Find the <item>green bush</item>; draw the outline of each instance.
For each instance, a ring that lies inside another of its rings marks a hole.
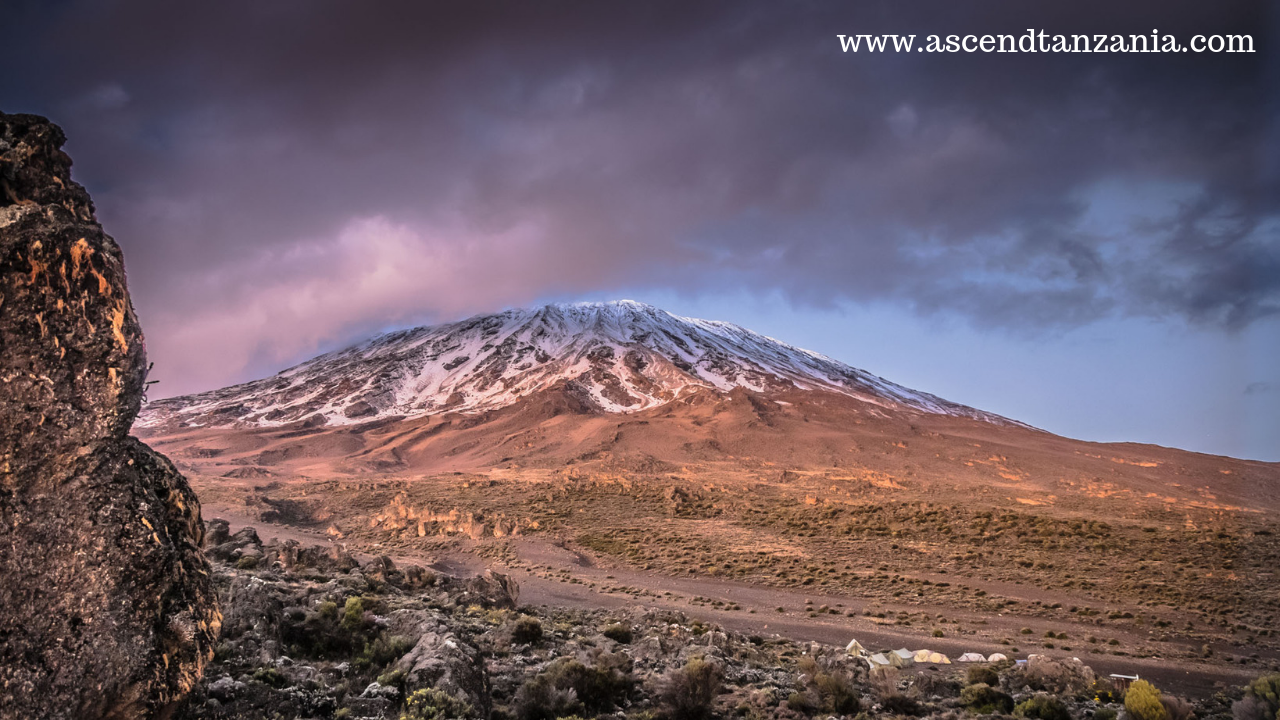
[[[659,690],[658,696],[667,715],[672,720],[705,720],[711,715],[715,698],[719,691],[723,678],[719,666],[700,657],[694,657],[688,661],[685,667],[671,672],[666,675]]]
[[[377,604],[375,600],[351,596],[340,610],[337,604],[331,601],[320,602],[312,612],[285,612],[281,626],[281,634],[291,656],[334,660],[353,659],[360,670],[381,668],[407,651],[411,645],[404,646],[407,641],[390,637],[383,638],[381,632],[368,616],[370,606]]]
[[[543,634],[543,628],[540,621],[537,618],[525,615],[520,617],[516,622],[512,630],[512,642],[519,644],[537,644],[542,640]]]
[[[363,599],[357,596],[354,596],[347,599],[344,607],[341,620],[339,624],[340,628],[349,633],[355,633],[361,630],[365,627],[365,622],[364,615],[365,611]]]
[[[1267,703],[1269,707],[1280,711],[1280,673],[1274,673],[1258,677],[1246,687],[1246,695],[1255,697]]]
[[[1258,698],[1264,702],[1273,710],[1280,712],[1280,673],[1274,673],[1257,678],[1246,687],[1246,695]]]
[[[371,668],[383,668],[398,659],[414,647],[414,642],[407,637],[399,636],[389,636],[380,633],[372,642],[367,642],[354,663],[355,667],[360,670],[365,670]]]
[[[1033,718],[1037,720],[1072,720],[1070,713],[1066,705],[1056,697],[1045,694],[1038,694],[1015,706],[1014,712],[1016,716],[1026,718]]]
[[[615,707],[616,702],[629,696],[631,689],[631,679],[616,668],[602,663],[589,667],[577,660],[563,658],[553,663],[545,672],[555,687],[562,689],[572,689],[587,711],[600,712],[611,710]]]
[[[403,694],[408,682],[407,674],[403,669],[395,668],[380,675],[376,678],[377,684],[387,687],[394,687],[400,689]]]
[[[477,716],[472,706],[441,690],[431,688],[417,690],[406,699],[404,712],[399,716],[399,720],[466,720]]]
[[[620,661],[625,661],[625,656],[602,655],[597,665],[588,667],[576,659],[562,658],[554,662],[541,673],[523,685],[517,693],[516,708],[519,720],[553,720],[585,711],[594,714],[613,710],[617,703],[631,696],[632,681],[629,675],[618,668]]]
[[[1161,701],[1159,690],[1145,680],[1137,680],[1131,684],[1125,695],[1124,707],[1131,720],[1166,720],[1167,712]]]
[[[1258,677],[1245,688],[1245,695],[1233,705],[1232,710],[1235,720],[1280,720],[1280,672]]]
[[[961,704],[977,714],[1009,713],[1015,707],[1012,697],[991,687],[985,683],[977,683],[964,688],[961,693]]]
[[[633,640],[633,633],[630,626],[622,623],[615,623],[606,627],[602,632],[604,636],[612,640],[621,644],[630,644]]]
[[[287,684],[287,680],[275,667],[264,666],[257,669],[253,674],[252,679],[275,688],[281,688]]]
[[[996,670],[988,665],[976,665],[969,668],[966,676],[967,680],[967,684],[972,685],[981,683],[991,686],[996,686],[999,682],[999,676]]]
[[[258,556],[250,555],[240,557],[236,564],[237,569],[248,570],[257,568],[259,560]]]
[[[1093,720],[1116,720],[1118,713],[1114,708],[1102,707],[1094,711]]]

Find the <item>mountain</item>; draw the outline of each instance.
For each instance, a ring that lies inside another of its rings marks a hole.
[[[1181,681],[1209,643],[1219,658],[1241,644],[1280,661],[1280,644],[1270,632],[1280,611],[1274,573],[1280,559],[1280,465],[1128,443],[1092,443],[1066,438],[897,385],[852,367],[731,325],[679,317],[635,302],[518,310],[384,335],[258,381],[209,393],[150,403],[137,431],[189,476],[208,514],[302,540],[323,535],[369,554],[429,560],[446,572],[494,565],[519,577],[531,604],[668,603],[674,592],[699,609],[711,602],[750,623],[753,632],[786,632],[784,623],[813,621],[817,638],[870,638],[887,623],[910,636],[891,646],[938,647],[939,631],[967,650],[1051,649],[1113,657],[1154,657]],[[843,604],[841,629],[827,624]],[[753,599],[723,594],[749,588]]]
[[[229,487],[228,480],[376,477],[398,479],[461,472],[518,472],[524,477],[679,477],[743,485],[785,478],[793,490],[810,483],[809,494],[828,496],[833,488],[868,487],[963,500],[991,492],[1012,505],[1100,506],[1099,513],[1141,505],[1218,510],[1280,506],[1268,490],[1280,479],[1279,465],[1221,458],[1150,446],[1080,442],[901,386],[845,364],[727,323],[680,317],[641,303],[622,302],[557,305],[478,316],[453,323],[389,333],[256,381],[215,391],[149,403],[134,430],[174,457],[196,477],[217,476],[213,492]]]
[[[384,334],[356,346],[321,356],[265,379],[205,393],[151,402],[137,425],[144,428],[180,424],[187,427],[275,427],[305,420],[310,426],[352,424],[387,418],[414,418],[451,413],[474,413],[506,407],[537,393],[559,387],[575,398],[586,412],[629,413],[658,407],[698,392],[727,393],[737,388],[768,395],[797,390],[840,394],[885,410],[965,417],[1007,426],[1016,422],[901,386],[859,369],[728,323],[680,317],[646,304],[625,300],[619,302],[563,304],[477,316],[463,321]]]

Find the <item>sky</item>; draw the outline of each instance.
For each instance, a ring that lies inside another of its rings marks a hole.
[[[147,336],[155,398],[195,392],[263,376],[385,330],[554,301],[638,299],[684,315],[732,321],[905,384],[1069,436],[1096,441],[1136,441],[1280,462],[1280,6],[1268,0],[1214,2],[815,2],[459,3],[306,1],[175,3],[152,0],[8,0],[0,66],[0,111],[42,113],[65,128],[76,179],[92,192],[99,218],[125,251],[131,295]],[[1251,34],[1257,53],[843,53],[838,34],[1025,34],[1028,28],[1066,34]]]

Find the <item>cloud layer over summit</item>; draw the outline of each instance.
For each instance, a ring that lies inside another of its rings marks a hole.
[[[93,192],[105,225],[126,249],[131,281],[166,395],[240,380],[391,325],[442,319],[555,297],[599,296],[636,288],[692,294],[729,290],[776,294],[803,308],[880,303],[1016,334],[1136,317],[1239,331],[1280,312],[1280,61],[1275,3],[1263,2],[592,3],[230,2],[203,5],[121,0],[16,4],[0,59],[0,90],[5,110],[46,113],[67,129],[77,177]],[[1022,34],[1029,28],[1065,33],[1252,34],[1260,51],[1252,54],[842,54],[837,33]]]

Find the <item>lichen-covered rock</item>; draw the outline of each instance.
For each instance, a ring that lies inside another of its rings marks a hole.
[[[199,549],[203,533],[198,502],[183,477],[169,461],[127,434],[140,406],[146,373],[145,344],[127,293],[121,251],[96,221],[88,193],[70,179],[70,158],[61,151],[63,132],[42,117],[0,114],[0,717],[85,718],[161,717],[197,683],[212,652],[220,621],[207,563]]]

